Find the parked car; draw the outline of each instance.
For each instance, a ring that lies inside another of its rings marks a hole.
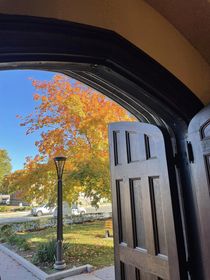
[[[82,215],[86,213],[86,209],[82,207],[75,205],[74,204],[71,208],[67,202],[63,202],[63,216],[79,215]],[[55,209],[52,216],[57,217],[57,207],[55,207]]]
[[[53,214],[54,211],[56,207],[54,205],[44,204],[44,205],[32,208],[31,213],[34,216],[40,216],[49,214]]]
[[[8,203],[6,202],[10,201],[10,195],[8,195],[0,194],[0,204],[7,204],[8,206]]]
[[[8,198],[5,203],[6,205],[10,205],[10,198]]]
[[[72,215],[82,215],[86,214],[86,209],[82,207],[78,206],[73,206],[72,209]]]

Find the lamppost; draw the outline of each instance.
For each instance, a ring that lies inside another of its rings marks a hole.
[[[56,260],[54,266],[55,269],[60,270],[64,269],[66,266],[66,264],[63,258],[63,249],[62,245],[63,241],[63,214],[62,195],[62,178],[66,157],[61,156],[59,157],[55,157],[54,160],[56,166],[58,182],[57,199],[57,235],[56,254]]]

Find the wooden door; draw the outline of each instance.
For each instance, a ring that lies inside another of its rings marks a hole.
[[[123,123],[114,123],[109,126],[110,156],[112,185],[113,211],[114,240],[115,250],[115,266],[116,280],[165,280],[169,279],[177,280],[181,279],[180,275],[177,248],[177,243],[175,233],[170,189],[166,156],[163,134],[159,128],[150,124],[121,122]]]
[[[196,241],[200,243],[202,260],[204,275],[205,280],[210,280],[210,105],[208,105],[193,118],[190,123],[188,131],[188,152],[189,162],[192,173],[192,179],[195,202],[195,205],[197,205],[197,221],[199,233],[199,240]]]

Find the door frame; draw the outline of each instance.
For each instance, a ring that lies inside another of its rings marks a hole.
[[[180,214],[184,219],[185,233],[189,255],[187,265],[182,252],[179,258],[184,267],[189,264],[191,269],[192,279],[196,278],[196,274],[202,275],[202,266],[199,262],[200,248],[193,245],[199,240],[196,222],[196,207],[194,203],[188,163],[185,141],[187,134],[187,127],[189,122],[196,113],[202,109],[203,104],[184,84],[148,55],[114,32],[103,29],[75,23],[58,20],[34,17],[22,16],[0,15],[0,70],[15,69],[36,69],[60,72],[77,79],[93,87],[114,100],[136,116],[139,120],[159,126],[170,136],[172,148],[177,156],[170,159],[175,161],[180,190],[180,201],[184,203]],[[183,232],[179,234],[182,239]]]

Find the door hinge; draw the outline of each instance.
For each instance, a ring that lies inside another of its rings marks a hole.
[[[187,141],[187,145],[188,157],[189,163],[194,163],[194,157],[192,145],[190,141]]]

